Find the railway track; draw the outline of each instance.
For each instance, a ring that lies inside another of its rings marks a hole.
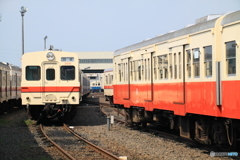
[[[173,131],[160,126],[160,127],[149,125],[148,125],[144,128],[143,128],[140,126],[134,125],[129,127],[133,128],[137,128],[143,131],[151,133],[160,137],[163,137],[167,139],[172,139],[178,142],[181,142],[193,147],[194,148],[204,148],[204,149],[209,151],[209,154],[211,151],[215,151],[224,152],[225,150],[216,146],[211,146],[203,144],[201,144],[198,142],[194,140],[185,138],[180,136],[176,133],[173,132]],[[110,109],[104,109],[104,111],[103,112],[103,107],[104,106],[100,107],[100,111],[107,116],[109,115],[118,114],[115,108],[109,107],[106,105],[105,104],[105,108],[112,108]],[[114,120],[117,121],[127,124],[128,124],[127,122],[122,120],[123,119],[119,119],[119,116],[114,116]],[[124,114],[123,113],[119,113],[122,115],[124,118]],[[102,104],[101,102],[100,104]],[[113,113],[114,112],[116,113]]]
[[[63,123],[63,127],[45,127],[48,129],[45,129],[41,123],[40,125],[40,129],[42,133],[47,139],[49,141],[67,158],[71,160],[82,159],[102,159],[119,160],[119,157],[116,156],[104,150],[90,142],[85,139],[76,133],[71,129],[70,129],[68,125],[64,124]]]

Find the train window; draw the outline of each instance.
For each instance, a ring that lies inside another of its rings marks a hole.
[[[122,63],[121,66],[121,79],[124,83],[124,63]]]
[[[179,79],[181,79],[181,52],[179,52],[179,57],[178,55],[179,63]]]
[[[138,63],[139,61],[138,66],[138,75],[139,79],[137,80],[141,80],[141,61],[139,59]]]
[[[199,77],[200,75],[200,53],[199,48],[195,48],[197,49],[193,49],[193,63],[194,75],[195,77]]]
[[[74,80],[75,78],[75,67],[73,66],[61,66],[60,73],[61,71],[61,80]]]
[[[204,56],[205,68],[205,74],[208,78],[208,76],[212,76],[212,46],[206,46],[208,47],[204,47],[204,52],[205,58]]]
[[[172,80],[173,73],[173,69],[172,64],[173,66],[172,61],[172,53],[169,53],[169,71],[170,77]]]
[[[163,74],[162,61],[162,56],[159,56],[158,59],[159,73],[159,79],[162,79],[163,78]]]
[[[150,80],[150,59],[148,57],[148,80]]]
[[[46,79],[49,80],[55,80],[55,70],[53,69],[47,69],[46,72]]]
[[[136,59],[135,64],[135,79],[137,82],[138,78],[138,61]]]
[[[227,67],[227,71],[228,75],[235,75],[236,73],[236,42],[234,41],[230,41],[232,42],[226,42],[226,55]]]
[[[108,76],[105,76],[105,83],[108,84]]]
[[[41,66],[27,66],[26,69],[26,80],[32,81],[36,80],[40,80],[41,77],[40,72],[41,74],[40,67]]]
[[[191,78],[191,51],[190,50],[186,50],[187,56],[187,73],[189,78]]]
[[[146,58],[144,62],[145,62],[145,80],[147,80],[147,65]]]
[[[130,61],[130,78],[132,82],[133,80],[133,63],[134,62]]]
[[[156,64],[156,57],[153,57],[153,64],[154,72],[153,70],[154,74],[153,72],[154,76],[155,81],[157,78]]]
[[[177,79],[177,62],[176,53],[174,53],[174,79]]]
[[[119,78],[119,82],[121,82],[121,64],[118,64],[118,72]]]
[[[127,81],[129,77],[128,76],[128,71],[129,73],[128,68],[128,63],[126,63],[126,81]]]
[[[167,79],[168,79],[168,55],[166,54],[167,55],[163,55],[163,62],[164,74],[164,78]]]

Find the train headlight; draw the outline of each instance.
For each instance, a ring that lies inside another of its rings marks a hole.
[[[48,60],[54,60],[55,58],[54,54],[52,52],[48,52],[46,56]]]

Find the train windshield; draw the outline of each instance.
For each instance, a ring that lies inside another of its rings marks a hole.
[[[26,69],[26,80],[32,81],[39,80],[40,80],[41,76],[40,75],[40,66],[27,66]]]
[[[75,67],[73,66],[61,66],[61,80],[74,80],[75,78]]]

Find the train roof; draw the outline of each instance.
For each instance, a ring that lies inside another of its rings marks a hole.
[[[115,56],[122,53],[130,51],[147,46],[157,43],[163,42],[174,38],[190,34],[200,31],[215,27],[215,22],[216,22],[219,16],[215,16],[214,19],[209,19],[204,17],[199,19],[195,22],[198,22],[195,24],[176,31],[152,38],[148,40],[143,41],[129,46],[119,49],[114,52],[114,56]],[[240,20],[240,11],[236,11],[228,14],[224,17],[222,21],[222,25],[228,24],[229,23]]]

